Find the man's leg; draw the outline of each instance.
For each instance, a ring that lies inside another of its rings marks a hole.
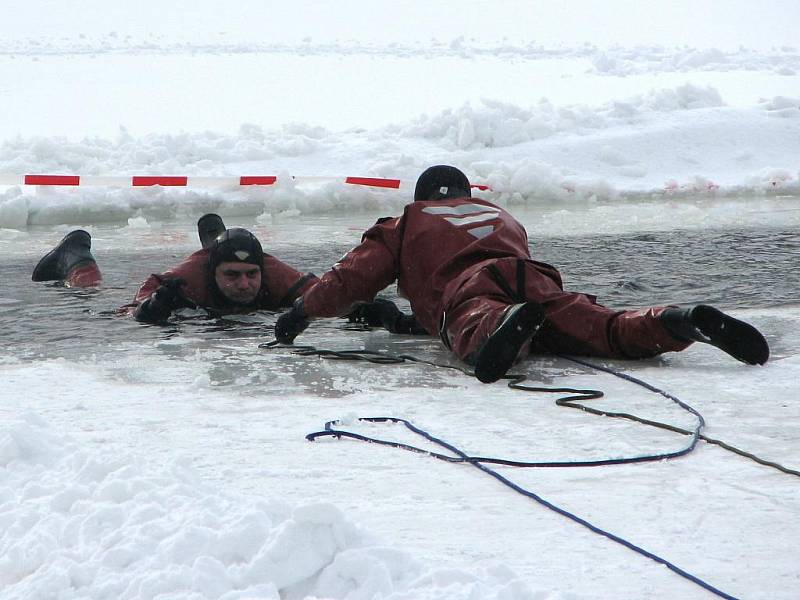
[[[38,262],[33,271],[32,276],[32,281],[63,281],[68,287],[93,287],[98,285],[102,279],[102,275],[91,253],[91,237],[89,233],[83,230],[76,230],[67,234],[55,248],[49,252]]]
[[[691,342],[677,339],[668,332],[658,317],[664,308],[651,308],[633,311],[615,311],[597,304],[590,298],[582,294],[566,293],[545,303],[547,318],[539,334],[532,344],[532,351],[537,352],[616,358],[649,358],[668,351],[680,351],[689,346]]]
[[[513,306],[513,301],[507,298],[499,297],[480,296],[466,299],[445,313],[445,323],[442,338],[444,342],[458,358],[472,364],[479,347],[499,325],[507,310]]]
[[[457,356],[466,362],[474,365],[476,377],[483,383],[490,383],[502,378],[513,364],[527,355],[530,340],[536,333],[544,318],[544,309],[536,302],[510,304],[507,299],[501,301],[485,296],[479,296],[462,302],[446,315],[446,322],[443,334],[443,339]]]
[[[499,324],[490,334],[480,346],[475,357],[475,375],[482,383],[491,383],[503,377],[514,363],[527,355],[531,339],[535,336],[545,317],[545,312],[541,305],[533,301],[512,305],[505,312]]]
[[[448,299],[441,332],[443,341],[459,358],[475,366],[475,375],[481,382],[490,383],[502,378],[513,364],[527,355],[531,338],[535,336],[544,319],[545,310],[538,302],[520,297],[506,281],[497,263],[508,263],[516,268],[518,261],[504,259],[481,270],[459,285],[452,297]]]
[[[589,295],[563,291],[558,271],[549,265],[516,259],[499,259],[489,268],[495,272],[487,279],[489,269],[484,270],[459,289],[457,294],[491,293],[491,289],[503,288],[506,297],[513,296],[516,302],[533,301],[543,305],[546,319],[532,341],[532,350],[537,352],[574,354],[605,357],[636,358],[651,357],[663,352],[683,350],[691,343],[686,340],[676,339],[658,318],[664,308],[656,308],[637,311],[618,311],[601,306]],[[491,287],[496,280],[502,280],[502,285]]]
[[[708,343],[717,347],[736,359],[749,364],[764,364],[769,358],[769,347],[762,334],[752,325],[736,319],[711,306],[701,305],[688,309],[661,307],[630,311],[613,311],[592,303],[587,299],[581,301],[579,297],[574,302],[556,303],[548,307],[548,320],[534,342],[534,350],[611,357],[634,358],[651,357],[664,352],[683,350],[694,342]]]

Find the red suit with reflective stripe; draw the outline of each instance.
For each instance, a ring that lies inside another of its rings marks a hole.
[[[209,267],[209,249],[202,249],[192,254],[177,266],[159,275],[151,275],[140,287],[132,303],[122,308],[131,313],[135,307],[151,296],[164,279],[181,278],[187,283],[181,287],[182,295],[189,301],[199,307],[213,310],[223,314],[261,309],[272,310],[290,306],[316,278],[312,276],[303,274],[274,257],[265,253],[263,257],[262,281],[260,290],[255,300],[248,306],[237,306],[227,302],[214,285]]]
[[[638,311],[614,311],[598,305],[587,295],[563,291],[560,273],[550,265],[530,260],[526,230],[509,213],[487,201],[472,198],[411,202],[400,217],[380,220],[363,235],[361,244],[349,252],[304,295],[304,309],[311,318],[347,315],[355,302],[371,300],[375,294],[397,279],[399,295],[408,298],[419,323],[432,335],[441,333],[443,339],[460,358],[468,360],[497,326],[508,306],[524,299],[537,301],[545,307],[546,321],[535,337],[532,348],[540,351],[629,358],[653,356],[666,351],[683,349],[689,344],[672,338],[657,318],[663,308],[654,308]]]

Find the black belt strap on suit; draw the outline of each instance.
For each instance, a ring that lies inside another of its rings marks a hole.
[[[517,303],[523,303],[527,301],[525,293],[525,268],[526,262],[522,259],[518,259],[516,265],[516,292],[512,289],[495,263],[490,264],[486,269],[492,278],[508,297]]]
[[[516,303],[523,303],[527,301],[525,294],[525,269],[526,261],[522,259],[518,259],[516,265],[516,292],[512,289],[494,262],[485,268],[497,285],[501,288],[504,293]],[[443,344],[448,350],[452,349],[447,333],[447,316],[445,311],[442,316],[439,328],[439,337]]]

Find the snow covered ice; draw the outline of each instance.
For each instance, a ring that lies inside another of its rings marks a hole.
[[[683,436],[556,407],[550,398],[481,384],[456,372],[417,365],[382,366],[326,361],[256,348],[271,337],[275,314],[254,315],[222,324],[189,318],[165,328],[147,327],[106,314],[131,298],[139,282],[197,248],[195,220],[209,210],[256,232],[267,250],[302,270],[326,270],[377,217],[397,214],[411,198],[415,178],[429,164],[452,163],[492,190],[478,194],[507,208],[526,225],[534,255],[560,267],[568,285],[616,307],[711,301],[762,328],[773,350],[764,368],[744,367],[707,345],[646,362],[601,361],[664,388],[702,412],[709,435],[796,470],[800,468],[798,252],[800,247],[800,51],[796,42],[797,2],[552,2],[321,3],[101,2],[61,3],[9,0],[0,29],[0,174],[279,176],[275,186],[250,188],[0,187],[0,312],[4,333],[0,377],[0,598],[258,598],[567,600],[712,597],[702,587],[505,489],[477,470],[395,450],[343,441],[306,442],[303,437],[333,418],[362,433],[417,444],[400,426],[357,423],[360,416],[401,416],[472,454],[522,460],[588,460],[675,451],[687,441]],[[601,527],[667,559],[736,598],[790,599],[800,597],[800,486],[795,478],[702,443],[691,455],[672,461],[589,469],[500,469],[504,476]],[[691,429],[694,419],[666,399],[551,356],[517,368],[542,385],[599,388],[607,395],[594,404]],[[106,281],[98,292],[72,290],[29,282],[36,260],[74,227],[87,228]],[[362,348],[455,363],[436,341],[361,330],[331,319],[314,325],[297,340],[323,348]],[[399,191],[345,185],[344,176],[399,178]]]

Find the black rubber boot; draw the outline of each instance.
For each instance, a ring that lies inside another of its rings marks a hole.
[[[94,263],[95,260],[91,253],[91,237],[89,233],[83,230],[76,230],[67,234],[55,248],[49,252],[38,262],[33,271],[32,276],[32,281],[47,281],[66,280],[71,272],[76,268]]]
[[[507,311],[499,326],[489,337],[478,352],[475,364],[475,375],[482,383],[492,383],[502,378],[513,364],[523,346],[530,341],[544,321],[545,315],[543,307],[538,303],[530,301],[525,303],[511,306]]]
[[[690,309],[666,308],[659,317],[670,333],[680,339],[710,344],[719,348],[738,360],[750,364],[765,364],[769,357],[769,346],[762,334],[752,325],[736,319],[711,306],[705,305],[698,305]]]
[[[226,231],[226,228],[221,217],[213,213],[209,213],[204,215],[199,219],[197,224],[198,232],[202,248],[209,248],[217,237]]]

